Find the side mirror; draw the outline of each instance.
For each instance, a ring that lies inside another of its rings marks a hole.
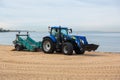
[[[69,33],[72,33],[72,29],[69,29]]]
[[[50,25],[49,27],[48,25],[48,31],[50,34],[51,29]]]

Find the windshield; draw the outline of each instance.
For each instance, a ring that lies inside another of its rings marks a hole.
[[[64,35],[68,35],[68,29],[61,29],[61,33]]]

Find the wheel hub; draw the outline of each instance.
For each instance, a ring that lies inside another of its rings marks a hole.
[[[64,53],[68,53],[68,49],[66,45],[63,50],[64,50]]]
[[[43,47],[45,51],[49,51],[51,47],[51,45],[49,41],[45,41],[43,44]]]

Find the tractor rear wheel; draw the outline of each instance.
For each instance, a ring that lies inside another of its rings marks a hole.
[[[81,49],[76,49],[75,52],[77,54],[81,54],[81,55],[85,53],[85,50],[83,49],[79,50]]]
[[[42,43],[42,48],[43,52],[48,53],[53,53],[54,51],[54,43],[50,40],[52,39],[47,38],[43,40]]]
[[[72,55],[73,53],[73,45],[69,42],[67,42],[63,44],[62,51],[65,55]]]

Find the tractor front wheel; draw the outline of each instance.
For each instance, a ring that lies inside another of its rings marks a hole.
[[[65,55],[72,55],[73,53],[73,45],[69,42],[67,42],[63,44],[62,51]]]

